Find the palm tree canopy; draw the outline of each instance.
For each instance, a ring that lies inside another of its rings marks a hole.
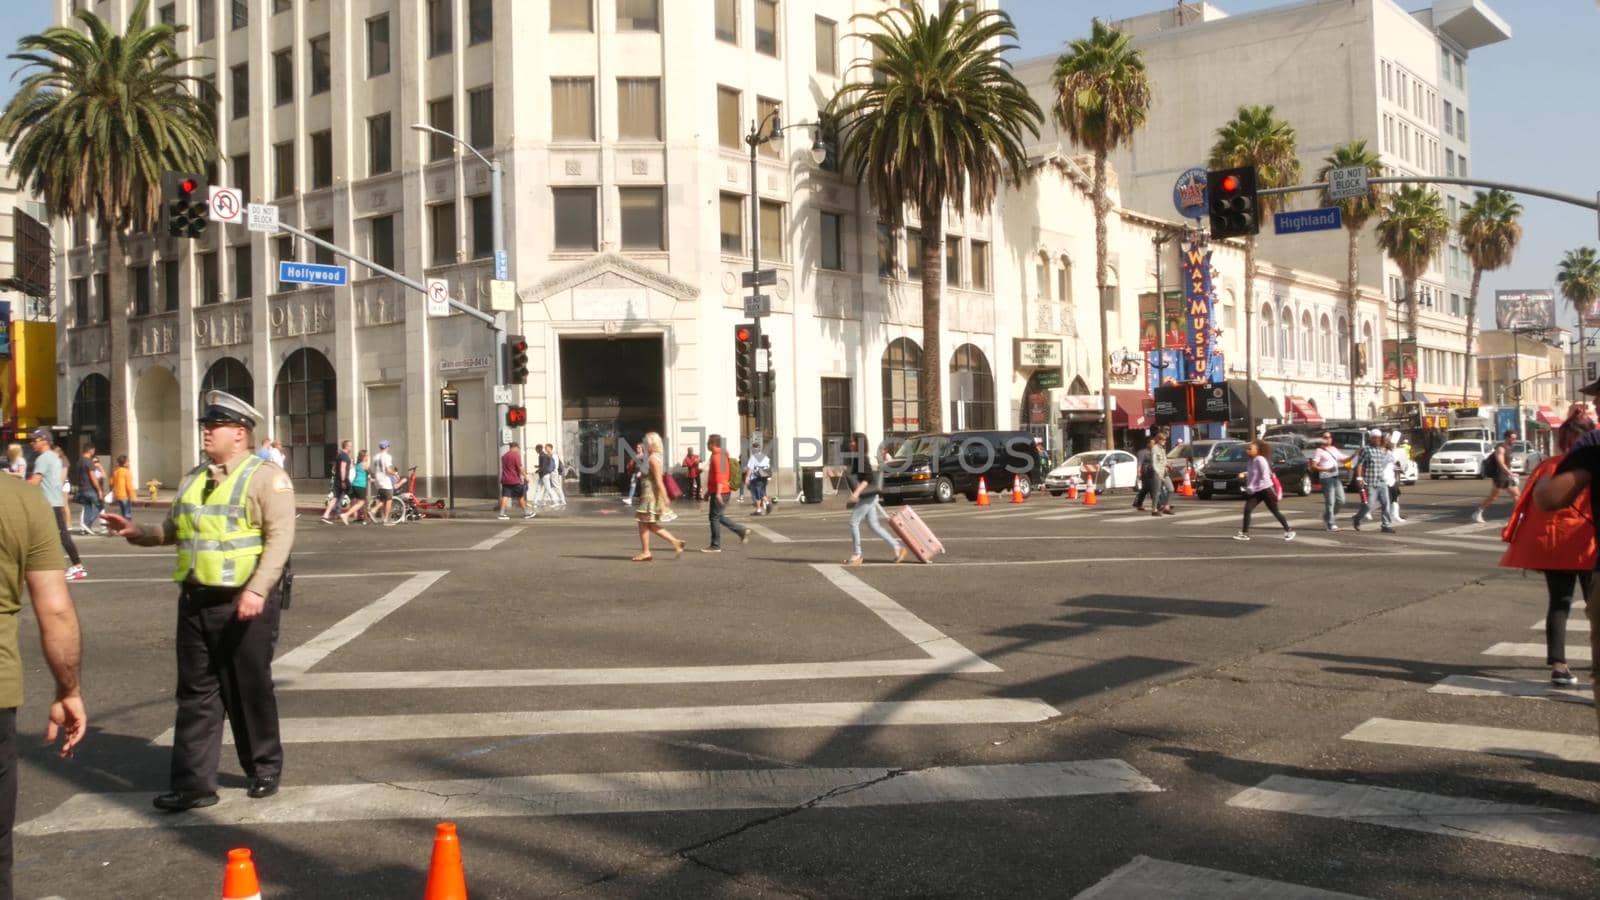
[[[1209,165],[1213,170],[1249,166],[1256,167],[1258,188],[1284,187],[1297,183],[1301,175],[1301,165],[1297,156],[1297,137],[1294,127],[1275,116],[1275,107],[1269,105],[1240,106],[1235,117],[1217,130],[1217,138],[1210,152]],[[1261,221],[1266,221],[1278,205],[1285,202],[1275,195],[1265,195],[1258,198]]]
[[[1379,245],[1398,265],[1407,279],[1414,280],[1423,273],[1449,231],[1449,223],[1436,191],[1421,186],[1403,186],[1390,197],[1387,209],[1375,228]]]
[[[1600,299],[1600,257],[1592,247],[1581,247],[1567,252],[1558,267],[1557,284],[1563,295],[1582,316],[1592,313],[1596,301]]]
[[[1357,140],[1337,146],[1330,155],[1326,156],[1317,174],[1317,180],[1326,184],[1331,170],[1347,168],[1364,168],[1370,178],[1382,176],[1383,168],[1379,153],[1369,150],[1364,140]],[[1360,231],[1370,219],[1382,209],[1382,194],[1380,185],[1371,185],[1366,195],[1338,200],[1329,197],[1325,187],[1322,193],[1322,206],[1340,206],[1344,228],[1354,231]]]
[[[1107,25],[1096,17],[1093,22],[1091,36],[1070,41],[1066,52],[1057,59],[1053,72],[1053,84],[1057,98],[1052,111],[1056,122],[1065,131],[1073,144],[1097,153],[1105,153],[1132,140],[1133,134],[1144,125],[1151,102],[1151,87],[1141,51],[1133,46],[1131,35]]]
[[[1486,271],[1501,268],[1509,264],[1522,236],[1522,227],[1518,220],[1523,209],[1508,192],[1496,188],[1487,192],[1477,191],[1474,202],[1464,210],[1458,225],[1458,231],[1475,268]]]
[[[828,115],[840,123],[844,136],[841,152],[843,166],[867,183],[874,204],[896,219],[906,201],[931,206],[968,190],[974,207],[987,207],[1003,183],[1018,184],[1026,171],[1025,132],[1037,136],[1043,114],[1004,58],[1018,35],[1009,16],[998,10],[973,10],[967,0],[947,0],[939,12],[929,15],[918,6],[856,16],[875,25],[861,34],[872,49],[874,58],[858,60],[850,67],[869,76],[842,86]]]
[[[210,109],[196,94],[204,82],[183,72],[188,59],[176,55],[174,38],[185,26],[148,24],[148,0],[142,0],[129,15],[124,34],[116,34],[102,18],[85,9],[74,14],[84,30],[59,25],[22,38],[10,58],[26,64],[24,81],[0,118],[0,128],[13,154],[12,166],[26,186],[60,214],[93,213],[117,227],[153,228],[159,213],[160,176],[163,171],[198,171],[217,154]]]

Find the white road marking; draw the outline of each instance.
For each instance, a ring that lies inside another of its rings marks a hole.
[[[1041,722],[1059,715],[1054,708],[1036,699],[974,699],[941,701],[837,702],[621,709],[598,709],[290,718],[281,719],[282,741],[286,743],[404,742],[507,736],[823,728],[1003,724]],[[155,746],[170,746],[174,735],[170,728],[151,742]]]
[[[1374,718],[1368,720],[1343,736],[1345,740],[1430,748],[1585,763],[1600,763],[1600,745],[1592,731],[1586,734],[1572,734],[1444,723],[1436,723]]]
[[[228,827],[407,819],[460,819],[486,817],[557,817],[606,814],[785,808],[814,804],[815,808],[849,808],[1160,792],[1161,788],[1119,758],[1086,761],[934,768],[900,773],[885,768],[794,768],[539,775],[476,779],[283,787],[275,798],[252,801],[231,793],[213,807],[172,815],[152,810],[149,793],[76,794],[51,812],[18,826],[17,834],[36,836],[85,831],[220,826]]]
[[[1592,627],[1590,622],[1586,616],[1573,616],[1568,619],[1566,629],[1570,632],[1590,632]],[[1546,619],[1542,619],[1530,626],[1530,630],[1534,630],[1543,631],[1546,626]]]
[[[1492,842],[1593,858],[1600,857],[1600,816],[1532,806],[1437,795],[1380,787],[1341,783],[1275,775],[1229,799],[1229,807],[1290,813]]]
[[[430,572],[406,571],[385,571],[370,573],[296,573],[296,579],[354,578],[369,579],[391,576],[430,574]],[[130,584],[141,583],[164,584],[176,584],[170,577],[159,577],[137,578],[132,577],[104,578],[97,578],[91,575],[78,584]]]
[[[1429,693],[1471,696],[1493,696],[1540,699],[1592,704],[1595,700],[1592,689],[1575,687],[1569,688],[1557,688],[1548,681],[1522,681],[1470,675],[1454,675],[1447,677],[1429,689]]]
[[[1072,900],[1264,900],[1365,900],[1357,895],[1329,891],[1225,871],[1159,860],[1140,855],[1077,896]]]
[[[308,670],[335,650],[344,645],[420,594],[448,573],[443,570],[416,573],[395,588],[335,624],[317,636],[274,661],[273,666],[276,676],[289,677]]]
[[[1529,643],[1499,642],[1483,651],[1483,655],[1517,657],[1527,657],[1543,659],[1547,657],[1547,646],[1543,643]],[[1567,660],[1586,662],[1591,661],[1591,649],[1583,646],[1569,646],[1566,651]]]
[[[1323,547],[1333,547],[1335,548],[1347,546],[1344,543],[1332,538],[1306,534],[1297,532],[1296,543],[1312,546]]]
[[[467,549],[473,551],[486,551],[491,550],[500,544],[523,531],[525,526],[515,526],[506,528],[492,536]]]
[[[1240,521],[1242,514],[1239,510],[1226,513],[1207,513],[1196,516],[1191,514],[1183,513],[1172,516],[1155,517],[1144,514],[1143,520],[1137,517],[1115,520],[1111,524],[1137,524],[1151,520],[1169,522],[1175,526],[1206,525],[1229,521]]]
[[[1482,553],[1493,553],[1495,548],[1486,544],[1471,543],[1464,541],[1439,539],[1431,535],[1415,534],[1395,534],[1383,536],[1385,540],[1399,543],[1436,548],[1440,547]]]
[[[880,591],[836,565],[813,564],[813,568],[832,584],[880,618],[884,623],[935,659],[969,665],[979,663],[988,666],[989,671],[1001,671],[998,667],[986,663],[975,654]]]
[[[1493,538],[1498,541],[1498,533],[1505,523],[1486,522],[1482,523],[1470,522],[1467,524],[1438,529],[1431,533],[1446,535],[1475,535],[1489,533],[1493,529]]]
[[[771,528],[751,522],[746,521],[742,524],[752,532],[765,538],[769,541],[775,543],[787,543],[792,542],[790,538],[777,532]]]
[[[1261,559],[1292,559],[1301,558],[1325,560],[1359,556],[1363,557],[1372,556],[1374,551],[1364,548],[1353,547],[1350,553],[1311,552],[1307,553],[1292,552],[1226,555],[1213,554],[1186,556],[1159,555],[1153,556],[1130,556],[1001,561],[983,560],[960,560],[941,563],[935,566],[906,566],[901,568],[913,572],[937,572],[940,566],[998,567],[1007,566],[1069,565],[1106,563],[1155,562],[1165,563],[1182,562],[1213,562],[1226,564],[1238,560]],[[1404,557],[1453,555],[1448,551],[1433,551],[1417,549],[1392,551],[1381,554],[1387,557]],[[1261,536],[1253,540],[1284,543],[1280,537]]]

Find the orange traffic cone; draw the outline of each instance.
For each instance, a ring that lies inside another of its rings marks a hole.
[[[249,849],[240,848],[228,851],[228,860],[225,870],[222,894],[223,900],[261,900],[259,884]]]
[[[1094,506],[1098,504],[1095,487],[1092,480],[1086,486],[1083,502],[1085,506]]]
[[[1025,500],[1021,486],[1020,476],[1014,474],[1011,502],[1013,504],[1022,504]]]
[[[1066,497],[1068,501],[1076,501],[1079,497],[1078,487],[1075,480],[1070,482],[1067,490]]]
[[[441,823],[437,825],[428,879],[423,900],[466,900],[467,896],[461,852],[455,823]]]
[[[1192,479],[1192,468],[1184,468],[1183,482],[1180,491],[1181,496],[1190,497],[1195,496],[1195,491]]]
[[[985,478],[980,476],[977,489],[976,502],[978,506],[985,507],[990,505],[990,501],[986,484]]]

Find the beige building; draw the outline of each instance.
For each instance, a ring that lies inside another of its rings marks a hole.
[[[1484,404],[1507,407],[1522,403],[1524,420],[1558,426],[1564,419],[1567,406],[1576,395],[1569,390],[1565,349],[1558,343],[1542,341],[1528,335],[1496,330],[1482,332],[1478,343],[1479,351],[1475,359],[1478,376],[1478,398]]]

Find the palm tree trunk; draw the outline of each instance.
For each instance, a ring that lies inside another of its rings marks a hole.
[[[1406,326],[1406,336],[1413,345],[1413,351],[1417,346],[1418,322],[1419,314],[1416,295],[1416,277],[1405,278]],[[1406,379],[1403,369],[1403,356],[1397,334],[1397,347],[1396,351],[1399,383],[1402,387]],[[1414,374],[1411,380],[1411,391],[1414,396],[1416,392],[1416,378]]]
[[[114,458],[116,454],[126,453],[133,457],[128,444],[128,412],[127,408],[129,341],[127,268],[121,228],[113,223],[107,229],[107,277],[109,312],[109,377],[110,387],[109,408],[110,424],[109,447],[97,448],[99,453]]]
[[[942,256],[943,241],[942,228],[943,198],[927,198],[920,204],[919,211],[922,240],[922,308],[923,352],[919,391],[921,430],[925,432],[943,432],[941,379],[943,372],[943,357],[941,344]]]
[[[1469,387],[1475,383],[1473,364],[1473,346],[1476,324],[1477,302],[1481,280],[1482,270],[1474,266],[1472,279],[1466,307],[1465,358],[1464,384],[1462,394],[1463,403],[1469,402]]]
[[[1356,317],[1358,305],[1359,279],[1359,251],[1360,229],[1348,229],[1347,256],[1347,357],[1345,362],[1349,376],[1350,408],[1350,417],[1353,421],[1358,418],[1356,392]]]
[[[1106,152],[1096,151],[1094,158],[1093,198],[1094,202],[1096,250],[1096,300],[1099,337],[1099,364],[1101,368],[1102,407],[1105,449],[1115,448],[1111,397],[1109,385],[1109,342],[1107,325],[1106,292],[1108,280],[1108,245],[1106,220],[1109,212],[1109,199],[1106,192],[1107,170]]]
[[[1244,302],[1246,310],[1246,382],[1245,391],[1248,438],[1253,439],[1257,436],[1255,412],[1253,398],[1256,391],[1254,383],[1253,314],[1253,290],[1255,274],[1255,237],[1251,236],[1245,239],[1245,259]]]
[[[1579,360],[1579,384],[1580,388],[1590,383],[1586,361],[1584,311],[1581,307],[1578,311],[1578,338]],[[1575,400],[1580,398],[1574,397],[1569,399]]]

